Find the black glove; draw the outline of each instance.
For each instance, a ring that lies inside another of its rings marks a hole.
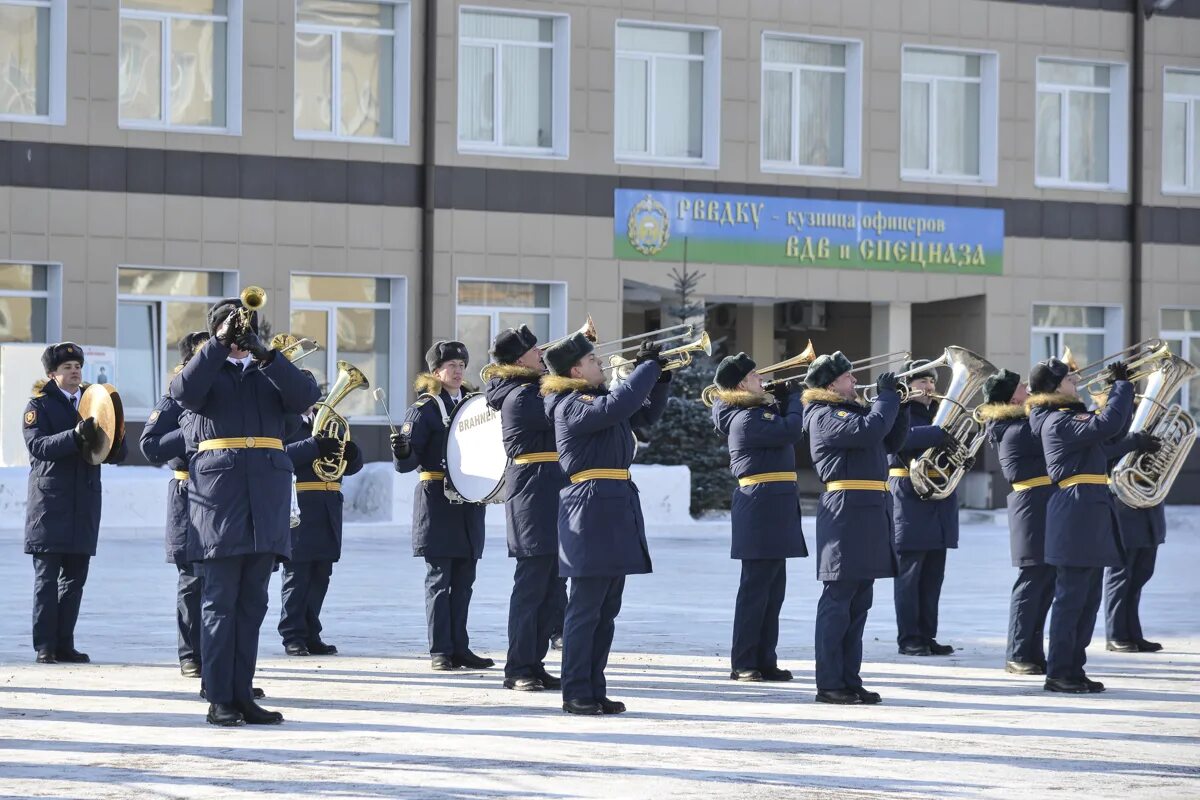
[[[777,381],[769,390],[781,408],[785,406],[790,393],[790,387],[785,381]]]
[[[1114,382],[1119,381],[1129,381],[1129,369],[1127,364],[1123,361],[1116,361],[1107,368],[1110,379]]]
[[[341,442],[335,438],[318,435],[314,437],[319,455],[321,459],[330,458],[336,456],[340,448]]]
[[[269,348],[263,344],[261,340],[253,330],[247,329],[238,336],[236,343],[239,349],[251,354],[254,359],[258,361],[263,361],[267,360],[271,352]]]
[[[957,443],[957,439],[946,430],[942,429],[942,436],[940,446],[943,448],[949,449],[955,447]]]
[[[225,319],[217,329],[214,336],[222,345],[228,347],[236,343],[238,331],[237,324],[238,315],[236,311],[228,314]]]
[[[408,435],[401,433],[393,433],[390,437],[392,452],[396,459],[401,460],[408,458],[411,453],[411,443]]]
[[[876,385],[879,393],[887,391],[895,391],[899,382],[894,372],[883,372],[877,379]]]
[[[98,440],[99,434],[93,417],[89,417],[80,421],[74,428],[74,436],[77,447],[81,450],[90,449]]]
[[[1134,433],[1134,435],[1137,445],[1136,449],[1140,452],[1151,453],[1155,453],[1162,449],[1162,443],[1161,439],[1151,434],[1142,432]]]
[[[352,441],[347,441],[344,448],[343,455],[344,460],[350,463],[357,461],[361,458],[361,453],[360,449],[356,443]]]
[[[659,361],[659,357],[662,350],[662,344],[648,340],[643,342],[635,355],[635,363],[639,365],[648,361]]]
[[[667,384],[671,382],[674,371],[663,370],[660,374],[656,382],[656,383],[661,384]]]

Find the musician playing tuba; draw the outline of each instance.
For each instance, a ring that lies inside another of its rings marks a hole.
[[[500,413],[504,450],[510,460],[504,472],[508,554],[516,561],[508,618],[509,645],[505,666],[504,686],[511,690],[530,691],[561,688],[560,680],[547,672],[544,662],[554,627],[561,624],[563,609],[559,602],[563,580],[558,574],[558,520],[559,492],[569,484],[559,465],[553,426],[547,416],[538,385],[545,371],[536,336],[526,325],[501,331],[493,341],[486,391],[488,406]]]

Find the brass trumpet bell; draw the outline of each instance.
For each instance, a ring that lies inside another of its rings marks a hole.
[[[287,359],[294,363],[320,350],[319,344],[314,340],[307,338],[300,338],[288,333],[280,333],[272,337],[269,348],[277,350]]]
[[[816,352],[810,339],[802,352],[785,360],[754,370],[760,375],[774,373],[808,366],[816,357]],[[712,407],[716,398],[716,393],[721,388],[714,383],[703,388],[701,392],[701,401],[708,407]],[[768,390],[779,383],[796,379],[797,375],[790,378],[783,378],[768,382],[764,382],[764,390]]]
[[[674,348],[662,351],[658,357],[668,359],[667,363],[662,367],[663,371],[667,371],[679,369],[692,363],[694,358],[694,354],[702,352],[711,357],[712,349],[711,341],[708,333],[704,332],[696,341]],[[614,380],[622,381],[627,379],[636,365],[633,360],[615,354],[610,357],[610,363],[601,369],[606,370],[613,370]]]

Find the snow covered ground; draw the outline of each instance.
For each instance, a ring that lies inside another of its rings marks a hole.
[[[161,531],[105,529],[86,591],[77,642],[95,664],[36,666],[29,642],[31,570],[17,531],[3,531],[0,587],[0,797],[240,797],[255,793],[349,797],[540,798],[1042,796],[1200,798],[1200,508],[1170,510],[1169,539],[1143,603],[1147,634],[1167,646],[1159,655],[1118,655],[1104,652],[1102,624],[1090,652],[1089,674],[1110,686],[1106,694],[1082,697],[1046,695],[1039,679],[1010,676],[1001,671],[1008,593],[1013,576],[1002,516],[964,514],[963,545],[949,560],[939,639],[963,648],[950,659],[914,659],[897,656],[890,581],[879,581],[867,633],[865,679],[885,696],[883,706],[842,708],[813,704],[813,616],[819,588],[811,560],[793,560],[781,642],[781,663],[798,674],[792,684],[738,684],[728,681],[727,653],[738,565],[728,559],[728,522],[711,521],[651,530],[656,573],[629,580],[609,674],[610,694],[631,706],[623,717],[575,718],[561,714],[559,695],[505,692],[500,671],[445,674],[427,669],[420,562],[409,556],[408,530],[378,525],[350,526],[324,615],[327,637],[342,653],[328,658],[286,658],[277,637],[278,578],[263,633],[258,684],[288,719],[282,727],[218,729],[205,725],[197,682],[177,674],[173,621],[175,569],[162,561]],[[495,528],[480,568],[470,623],[475,651],[503,660],[511,561],[504,557],[503,529]]]

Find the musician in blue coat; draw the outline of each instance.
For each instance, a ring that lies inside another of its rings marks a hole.
[[[1018,573],[1011,595],[1005,670],[1012,674],[1045,675],[1044,637],[1046,620],[1053,599],[1056,568],[1045,563],[1046,508],[1056,489],[1048,476],[1041,439],[1032,432],[1025,403],[1029,393],[1019,374],[1003,369],[984,383],[984,404],[979,407],[979,417],[986,422],[986,438],[996,451],[1002,474],[1012,487],[1007,496],[1011,560]]]
[[[1107,485],[1106,444],[1121,434],[1131,416],[1133,390],[1126,365],[1118,361],[1107,368],[1112,384],[1108,405],[1098,413],[1089,413],[1078,395],[1076,375],[1059,359],[1052,358],[1036,364],[1030,375],[1029,419],[1031,431],[1042,440],[1048,475],[1057,487],[1046,508],[1045,562],[1056,567],[1055,594],[1052,607],[1045,687],[1046,691],[1084,694],[1104,691],[1103,683],[1088,679],[1084,670],[1086,655],[1100,602],[1103,567],[1121,565],[1123,552],[1116,509]]]
[[[74,634],[91,559],[96,554],[101,513],[101,467],[87,463],[80,454],[95,444],[99,435],[94,418],[81,419],[77,409],[86,385],[82,384],[83,350],[77,343],[65,342],[48,346],[42,354],[42,364],[47,380],[37,382],[23,416],[23,433],[30,459],[27,495],[24,552],[32,556],[34,570],[33,641],[37,663],[88,663],[89,657],[75,648]],[[124,440],[114,445],[105,463],[121,463],[127,454]]]
[[[638,494],[628,471],[634,456],[633,427],[654,425],[665,410],[670,373],[662,369],[661,345],[647,342],[638,350],[631,375],[610,390],[606,387],[602,367],[591,342],[579,333],[545,350],[544,357],[551,373],[541,380],[546,412],[553,422],[561,468],[571,483],[560,492],[558,533],[561,574],[572,579],[564,624],[562,670],[563,711],[574,714],[615,714],[626,710],[624,703],[607,698],[605,673],[627,575],[650,573],[652,568]]]
[[[163,395],[149,416],[140,438],[141,452],[151,464],[165,464],[174,472],[169,482],[166,527],[166,560],[177,567],[177,602],[176,606],[177,650],[181,673],[185,677],[200,678],[202,665],[200,610],[202,579],[198,564],[194,564],[198,542],[189,520],[188,470],[189,466],[186,441],[181,423],[183,409],[170,395]],[[187,364],[196,350],[210,338],[208,331],[197,331],[186,335],[179,341],[180,363],[177,371]]]
[[[924,499],[918,495],[909,476],[909,463],[930,447],[953,446],[954,440],[945,430],[932,424],[937,411],[938,402],[931,396],[936,390],[936,371],[931,368],[922,369],[929,360],[915,360],[905,364],[905,371],[910,373],[907,382],[912,394],[909,403],[909,429],[903,450],[889,456],[889,485],[894,501],[894,545],[897,556],[897,574],[893,585],[898,633],[898,653],[910,656],[951,655],[954,647],[936,642],[938,611],[948,549],[957,548],[959,535],[957,494],[940,500]]]
[[[427,372],[418,376],[415,387],[419,395],[407,411],[400,431],[391,437],[394,469],[402,474],[419,469],[419,481],[414,490],[412,531],[414,556],[426,561],[425,601],[431,668],[439,671],[493,667],[494,660],[479,656],[470,650],[467,623],[477,564],[483,553],[485,507],[480,504],[451,502],[444,493],[446,442],[451,415],[465,396],[464,373],[470,357],[463,343],[455,341],[437,341],[426,353]]]
[[[202,680],[210,702],[207,720],[213,725],[279,724],[283,715],[261,708],[254,700],[252,682],[257,656],[259,633],[267,608],[269,578],[277,559],[291,555],[290,516],[292,465],[284,449],[288,416],[301,413],[319,398],[318,384],[283,356],[264,345],[257,335],[257,314],[251,311],[247,325],[240,319],[241,300],[232,298],[217,302],[208,313],[211,337],[172,380],[169,393],[186,411],[184,430],[189,452],[189,519],[196,532],[203,575],[201,615]]]
[[[717,388],[711,414],[716,430],[728,440],[731,472],[738,481],[731,500],[732,545],[730,557],[741,560],[741,576],[735,607],[731,655],[731,679],[742,681],[789,681],[793,673],[778,666],[776,649],[779,636],[779,617],[786,592],[786,558],[808,557],[796,487],[795,445],[803,438],[803,412],[799,392],[790,392],[786,383],[778,382],[768,394],[754,362],[745,352],[723,359],[714,375]]]
[[[493,342],[491,376],[486,390],[488,405],[500,413],[505,452],[510,460],[504,474],[508,553],[516,562],[508,619],[509,646],[505,666],[505,688],[527,691],[562,688],[560,680],[548,673],[543,662],[549,648],[551,633],[561,618],[557,599],[564,579],[558,575],[558,545],[557,524],[559,493],[568,483],[559,465],[553,429],[538,389],[544,368],[536,337],[526,325],[502,331]]]
[[[332,655],[337,653],[337,647],[322,640],[321,610],[329,588],[334,563],[340,560],[342,544],[342,519],[344,499],[340,482],[327,482],[315,473],[314,462],[323,458],[333,458],[338,455],[340,442],[336,439],[312,432],[314,409],[310,408],[301,417],[299,428],[288,440],[285,447],[294,469],[300,524],[291,530],[291,556],[282,563],[281,598],[281,614],[278,630],[288,656]],[[346,465],[344,476],[354,475],[363,468],[361,449],[352,441],[346,441],[342,456]]]
[[[886,371],[877,379],[878,395],[868,407],[859,400],[851,363],[840,351],[819,357],[809,366],[802,398],[805,408],[804,424],[815,469],[826,489],[820,498],[816,527],[818,555],[816,576],[825,584],[817,609],[815,640],[817,702],[840,704],[880,703],[880,694],[866,690],[860,677],[863,633],[872,600],[874,579],[895,577],[896,565],[892,544],[893,502],[886,483],[888,454],[899,451],[909,430],[907,411],[901,409],[895,374]]]

